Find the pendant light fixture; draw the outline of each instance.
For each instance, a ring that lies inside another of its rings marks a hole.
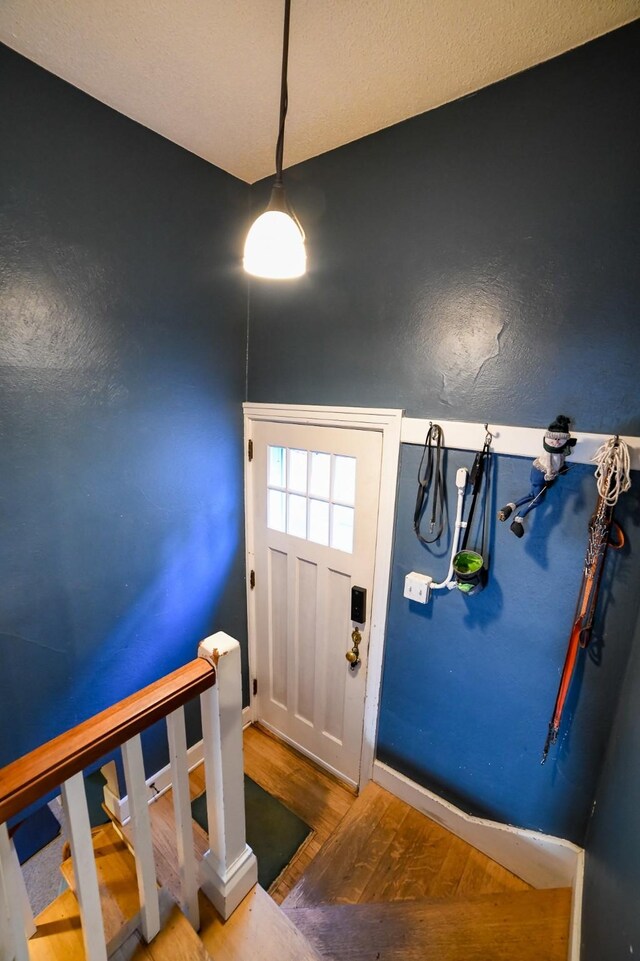
[[[280,104],[279,128],[275,154],[276,176],[269,203],[265,212],[258,217],[250,229],[246,239],[244,251],[244,270],[250,274],[267,279],[291,279],[302,276],[306,270],[305,234],[287,199],[283,183],[282,169],[283,163],[285,123],[288,104],[287,73],[291,0],[285,0],[285,9]]]

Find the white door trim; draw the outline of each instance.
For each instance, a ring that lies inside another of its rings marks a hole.
[[[360,785],[372,779],[375,753],[390,580],[403,411],[399,409],[382,409],[249,403],[243,403],[245,458],[249,441],[253,439],[253,422],[262,421],[370,430],[382,432],[382,456],[373,588],[373,601],[370,611],[370,636],[367,666],[362,746],[360,760]],[[253,474],[245,469],[245,528],[247,573],[255,567],[255,536],[253,518]],[[254,678],[257,662],[255,597],[247,577],[247,602],[250,678]],[[251,718],[257,720],[259,694],[254,698],[251,689]]]

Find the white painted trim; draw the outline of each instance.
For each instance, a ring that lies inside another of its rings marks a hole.
[[[374,764],[374,781],[476,848],[536,888],[575,887],[579,877],[582,863],[583,849],[566,840],[472,816],[379,761]]]
[[[119,796],[113,789],[114,780],[111,775],[104,789],[105,804],[113,816],[121,823],[127,822],[129,818],[128,795]],[[171,788],[171,767],[170,763],[146,779],[147,791],[147,800],[149,804],[153,803]],[[202,739],[190,746],[187,752],[187,761],[189,774],[204,761],[203,743]],[[249,706],[242,709],[243,729],[251,725],[251,709]],[[101,771],[107,768],[111,771],[110,765],[115,762],[109,762]]]
[[[360,783],[366,783],[372,775],[376,741],[392,557],[401,434],[403,419],[403,410],[294,405],[244,403],[244,417],[245,457],[247,444],[252,437],[252,423],[256,421],[278,422],[342,428],[375,430],[382,433],[382,452],[373,589],[370,615],[370,631],[365,692],[363,734],[359,768]],[[254,549],[255,537],[252,506],[254,502],[252,472],[245,469],[245,531],[247,572],[254,568],[255,553]],[[257,663],[255,600],[247,580],[247,599],[250,677],[255,676],[254,667]],[[258,720],[260,691],[252,701],[252,720]],[[345,781],[345,777],[332,769],[333,773]],[[314,758],[324,768],[328,765]]]
[[[569,936],[568,961],[580,961],[581,947],[583,890],[584,886],[585,854],[584,850],[580,850],[577,856],[576,870],[573,884]]]
[[[389,409],[303,405],[273,404],[244,402],[243,407],[245,419],[273,422],[295,423],[318,426],[380,429],[401,418],[403,413],[402,409]]]
[[[255,527],[252,506],[254,502],[254,484],[253,480],[254,472],[248,469],[248,445],[252,437],[252,418],[246,411],[247,404],[243,404],[244,416],[244,452],[243,456],[245,535],[245,578],[248,642],[248,660],[251,721],[255,722],[259,715],[259,687],[257,695],[252,694],[254,681],[257,677],[257,631],[255,593],[250,586],[250,571],[255,569]]]
[[[402,415],[397,411],[397,416],[389,420],[383,428],[383,444],[377,526],[377,531],[369,648],[368,649],[362,748],[361,750],[359,784],[366,784],[372,777],[376,748],[388,606],[391,576],[396,509]]]
[[[403,443],[423,445],[430,422],[437,422],[443,429],[447,448],[478,451],[482,446],[485,434],[484,425],[480,423],[453,421],[444,420],[438,417],[428,418],[415,418],[403,417],[401,439]],[[542,452],[542,441],[545,428],[536,428],[488,424],[493,437],[491,450],[498,454],[535,458]],[[612,436],[612,434],[602,434],[571,431],[577,442],[571,453],[569,462],[590,464],[596,450]],[[632,469],[640,469],[640,437],[630,436],[620,436],[629,447]]]

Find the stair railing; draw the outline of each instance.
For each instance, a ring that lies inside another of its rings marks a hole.
[[[201,888],[225,920],[257,881],[256,857],[246,843],[245,828],[240,649],[237,641],[220,631],[200,643],[196,659],[5,767],[0,772],[0,961],[29,961],[28,941],[36,929],[19,861],[6,822],[43,796],[60,787],[68,826],[85,951],[87,961],[108,961],[93,845],[82,771],[119,746],[123,757],[141,909],[141,933],[148,943],[160,930],[160,908],[140,734],[151,725],[165,717],[167,725],[181,887],[181,907],[195,929],[199,927],[198,892]],[[209,844],[198,874],[191,816],[184,705],[198,694],[201,702]]]

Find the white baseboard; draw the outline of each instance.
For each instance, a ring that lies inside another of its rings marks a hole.
[[[114,791],[115,781],[112,776],[107,776],[107,784],[104,789],[105,804],[113,816],[122,824],[129,820],[129,806],[127,794],[121,797]],[[146,779],[148,799],[149,804],[154,802],[171,788],[171,772],[170,765],[168,765]],[[188,768],[190,772],[203,762],[204,756],[202,739],[190,747],[187,752]],[[243,724],[243,729],[251,725],[251,707],[245,707],[242,712]]]
[[[473,846],[534,887],[539,888],[571,887],[573,891],[569,951],[569,961],[579,961],[584,860],[584,849],[566,840],[468,815],[447,801],[381,762],[376,760],[372,780]]]

